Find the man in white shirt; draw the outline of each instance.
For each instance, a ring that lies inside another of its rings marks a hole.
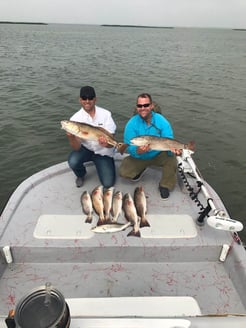
[[[76,175],[76,183],[77,187],[81,187],[83,185],[86,173],[86,169],[84,163],[89,161],[93,161],[96,167],[99,179],[102,185],[106,188],[108,188],[114,185],[116,177],[115,170],[115,165],[113,156],[114,152],[114,148],[108,144],[106,139],[102,136],[96,141],[83,140],[67,132],[67,136],[70,144],[73,149],[68,158],[68,163],[70,167]],[[111,115],[111,112],[103,108],[96,105],[96,94],[94,88],[90,86],[85,86],[80,89],[80,96],[79,100],[82,107],[69,120],[89,124],[94,126],[103,128],[113,135],[116,130],[116,125]]]

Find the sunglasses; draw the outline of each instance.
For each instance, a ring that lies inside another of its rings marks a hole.
[[[80,98],[85,101],[86,100],[92,100],[95,98],[92,96],[87,96],[89,97],[83,96]]]
[[[139,108],[144,108],[142,107],[146,108],[150,106],[150,103],[145,103],[147,104],[138,104],[136,105],[138,109]]]

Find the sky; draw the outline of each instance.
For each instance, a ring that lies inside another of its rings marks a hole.
[[[36,22],[53,23],[80,24],[98,24],[142,25],[159,26],[190,27],[207,27],[230,28],[246,28],[246,0],[0,0],[0,21]]]

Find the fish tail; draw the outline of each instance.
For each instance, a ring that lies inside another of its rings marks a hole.
[[[118,218],[116,216],[112,216],[111,222],[114,223],[116,223]]]
[[[105,224],[105,220],[100,218],[99,219],[97,223],[97,227],[98,226]]]
[[[117,146],[118,143],[116,141],[108,140],[107,139],[107,143],[112,146],[114,147],[118,147]]]
[[[133,228],[127,235],[128,236],[141,237],[140,231],[139,230],[135,231]]]
[[[146,218],[141,218],[140,224],[140,228],[145,227],[150,227],[150,225]]]
[[[128,144],[121,143],[117,143],[116,147],[118,152],[122,155],[125,151],[128,146]]]
[[[195,151],[195,141],[192,141],[188,142],[188,143],[185,148],[186,148],[192,151]]]
[[[85,221],[85,223],[91,223],[92,221],[92,216],[90,215],[88,215]]]

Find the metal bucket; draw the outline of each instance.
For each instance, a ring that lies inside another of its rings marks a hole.
[[[14,320],[17,328],[68,328],[70,324],[70,314],[69,309],[62,294],[56,289],[47,284],[34,290],[20,300],[15,310]]]

